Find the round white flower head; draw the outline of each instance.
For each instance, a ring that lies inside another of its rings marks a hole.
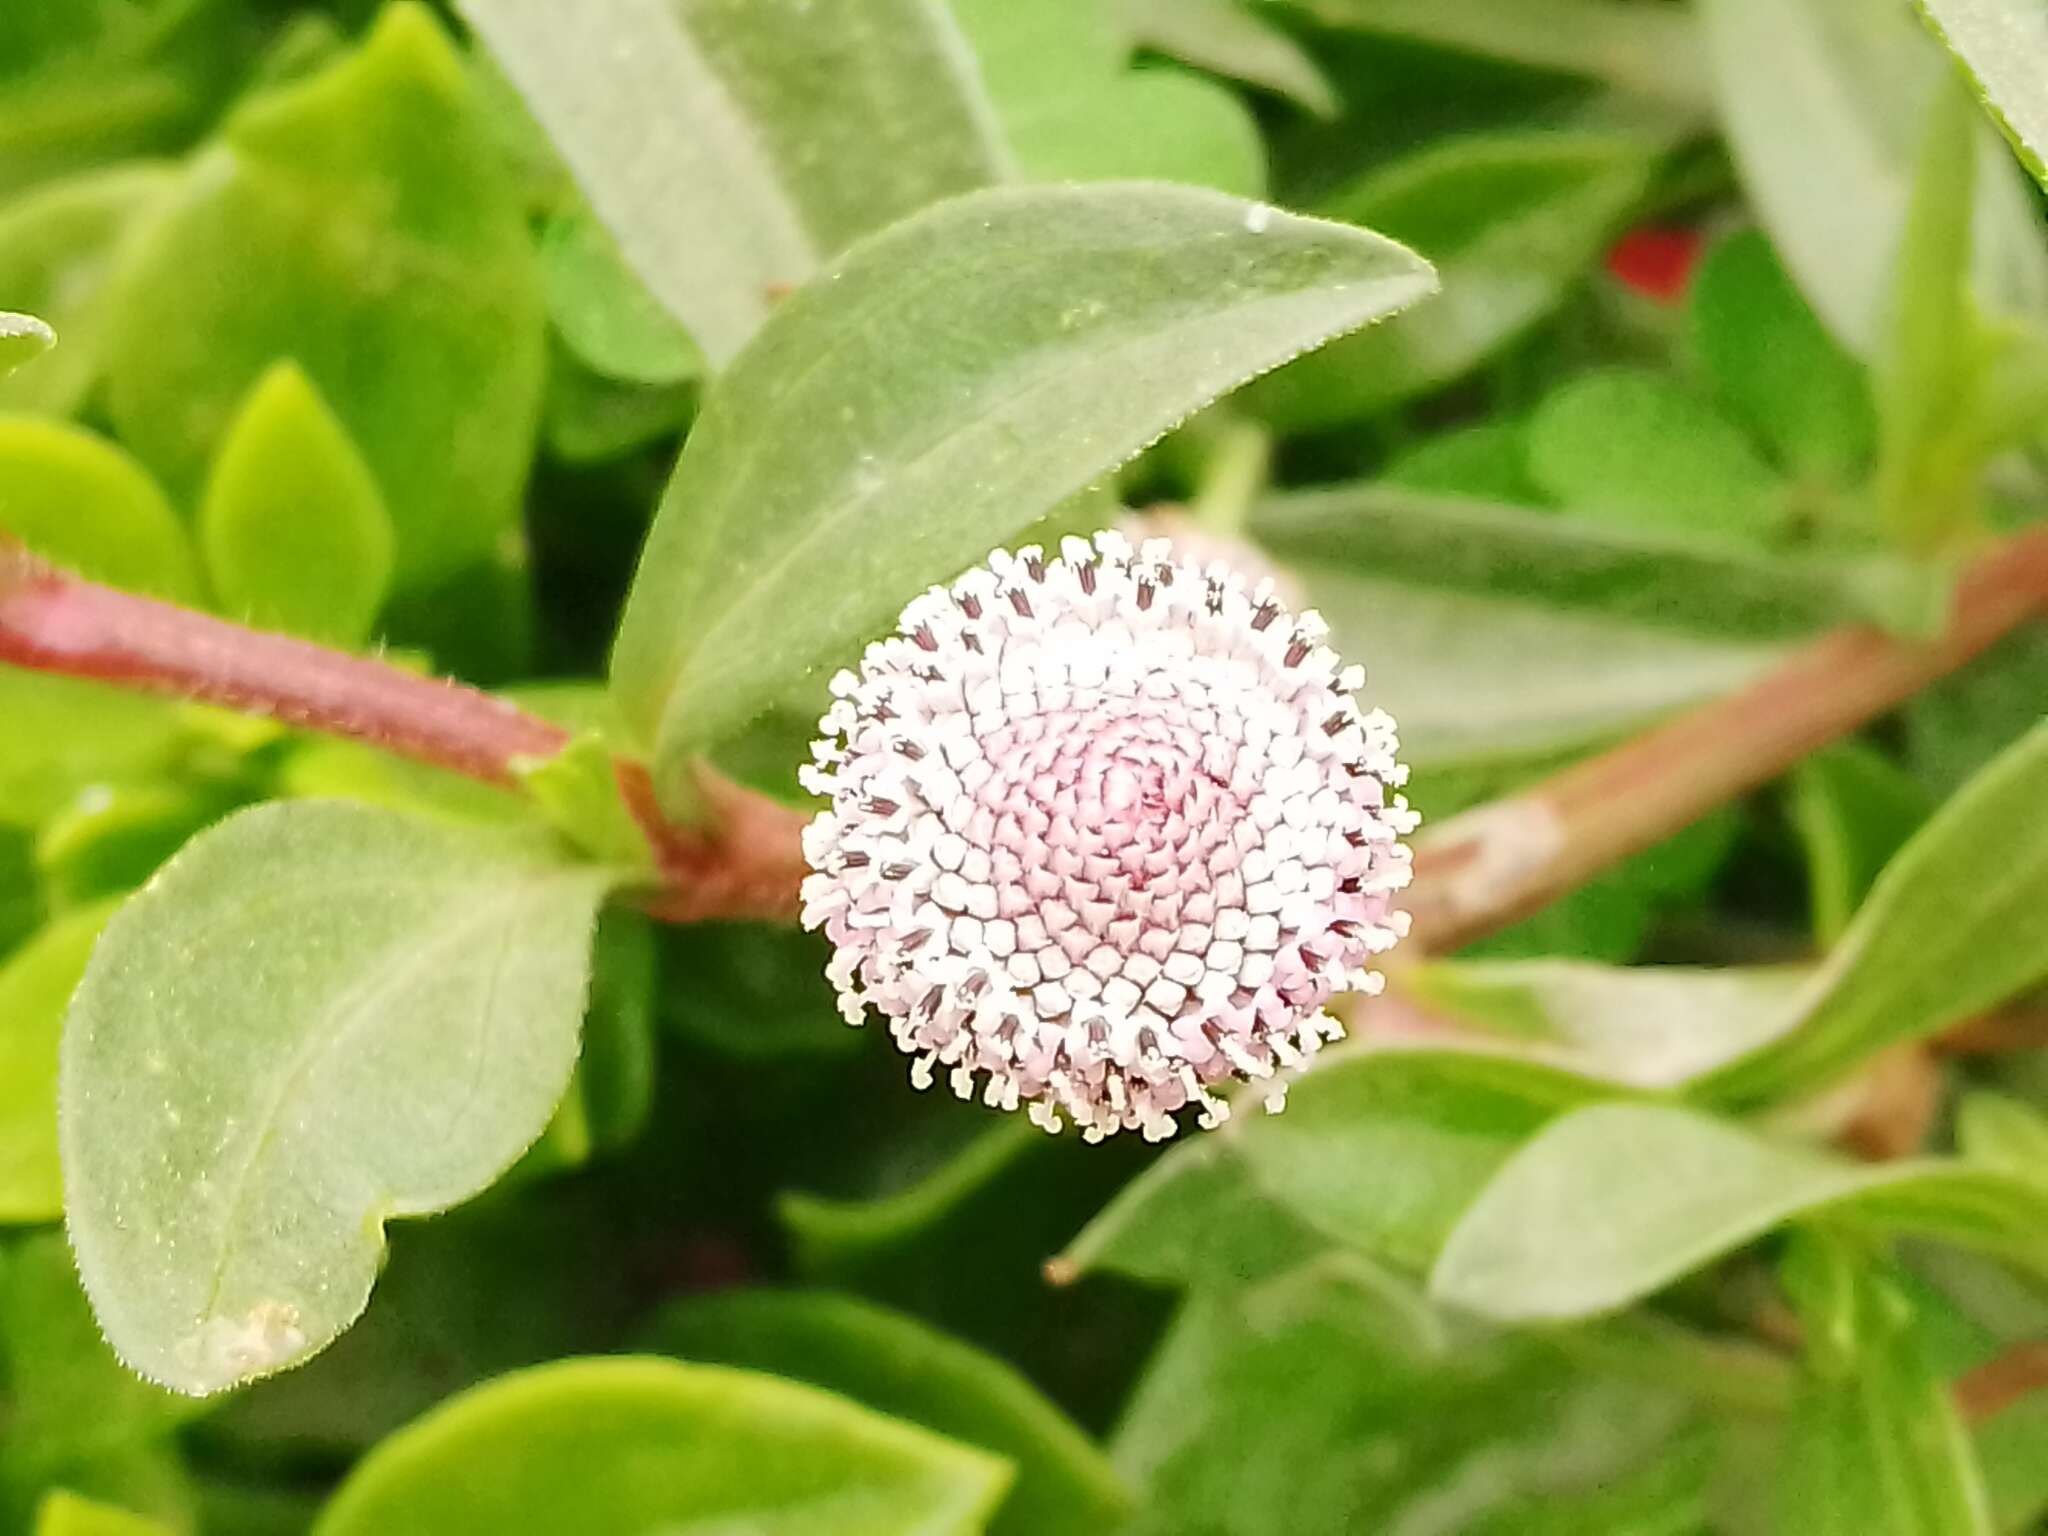
[[[1161,1140],[1189,1104],[1213,1127],[1229,1109],[1210,1089],[1233,1078],[1283,1080],[1342,1030],[1322,1007],[1340,989],[1378,990],[1365,963],[1407,930],[1390,899],[1410,878],[1405,835],[1417,820],[1394,789],[1405,782],[1390,718],[1356,707],[1362,669],[1340,669],[1316,614],[1290,615],[1264,580],[1254,588],[1223,565],[1180,563],[1165,540],[1066,539],[1058,559],[1028,547],[924,594],[903,612],[899,634],[868,647],[857,673],[839,673],[804,784],[832,802],[805,831],[804,924],[824,929],[837,950],[828,970],[850,1024],[873,1008],[887,1018],[921,1088],[943,1067],[954,1089],[1058,1130],[1069,1115],[1092,1141],[1128,1128]]]

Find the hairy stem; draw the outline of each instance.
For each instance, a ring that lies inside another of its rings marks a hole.
[[[1809,644],[1751,687],[1698,708],[1514,796],[1457,817],[1425,836],[1417,851],[1412,953],[1444,953],[1522,917],[1718,806],[1770,780],[1803,756],[1900,703],[2048,608],[2048,529],[2013,539],[1984,557],[1963,579],[1948,632],[1932,643],[1915,645],[1864,626],[1837,630]],[[0,540],[0,662],[211,703],[368,744],[489,782],[511,783],[517,759],[550,756],[567,744],[567,732],[479,690],[248,628],[69,576]],[[794,915],[803,867],[798,841],[805,814],[706,773],[702,787],[710,818],[706,831],[677,829],[659,811],[643,764],[620,760],[620,785],[657,849],[664,888],[647,902],[654,914],[674,921]]]

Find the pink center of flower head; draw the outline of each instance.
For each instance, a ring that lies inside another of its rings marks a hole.
[[[1212,1086],[1293,1071],[1342,1030],[1322,1007],[1340,989],[1377,990],[1365,963],[1407,930],[1389,902],[1410,876],[1401,835],[1412,830],[1392,721],[1355,705],[1363,671],[1338,668],[1316,614],[1293,615],[1221,564],[1177,563],[1169,544],[1105,534],[1065,541],[1056,560],[1028,547],[917,598],[903,613],[899,635],[869,646],[857,674],[839,673],[805,785],[832,802],[805,831],[804,925],[824,929],[837,950],[828,972],[851,1024],[872,1007],[887,1018],[921,1088],[944,1066],[954,1088],[1059,1130],[1064,1110],[1092,1141],[1128,1128],[1161,1140],[1191,1102],[1210,1128],[1229,1111]]]

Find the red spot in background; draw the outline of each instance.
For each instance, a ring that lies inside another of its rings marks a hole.
[[[1646,226],[1625,234],[1609,251],[1606,264],[1610,273],[1628,288],[1661,303],[1674,303],[1683,295],[1704,243],[1698,231],[1689,228]]]

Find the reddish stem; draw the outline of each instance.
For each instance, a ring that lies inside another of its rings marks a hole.
[[[570,733],[495,696],[456,682],[416,675],[384,662],[249,628],[68,575],[0,538],[0,663],[211,704],[360,742],[489,783],[513,786],[517,760],[552,757],[570,741]],[[656,851],[664,887],[648,904],[658,915],[678,922],[713,916],[786,916],[794,914],[802,868],[798,840],[802,815],[707,774],[704,790],[713,818],[713,830],[678,829],[660,815],[644,765],[622,758],[617,767],[622,791]]]
[[[1517,795],[1454,818],[1419,842],[1412,902],[1419,952],[1445,953],[1540,908],[1613,864],[1662,840],[1711,809],[1770,781],[1812,751],[1885,713],[2048,609],[2048,528],[2012,539],[1975,564],[1958,587],[1951,622],[1939,640],[1915,644],[1863,625],[1833,631],[1797,650],[1757,682],[1572,766]]]
[[[0,662],[208,703],[359,741],[493,783],[512,784],[514,758],[552,756],[568,743],[569,733],[486,693],[456,683],[417,676],[381,661],[351,656],[308,642],[252,629],[67,575],[12,546],[0,545]]]
[[[1993,550],[1963,579],[1949,631],[1934,643],[1915,645],[1861,625],[1833,632],[1799,650],[1756,684],[1579,763],[1523,793],[1451,820],[1419,845],[1410,904],[1417,926],[1407,954],[1444,953],[1522,916],[1731,799],[1770,780],[1811,750],[1864,724],[2048,609],[2048,530],[2036,530]],[[216,619],[69,576],[0,540],[0,662],[211,703],[362,742],[493,783],[511,783],[514,759],[551,756],[569,740],[561,729],[480,691]],[[620,784],[657,851],[664,888],[647,903],[662,918],[789,917],[797,908],[803,814],[707,772],[701,786],[712,815],[706,830],[677,828],[660,815],[644,765],[621,760]]]

